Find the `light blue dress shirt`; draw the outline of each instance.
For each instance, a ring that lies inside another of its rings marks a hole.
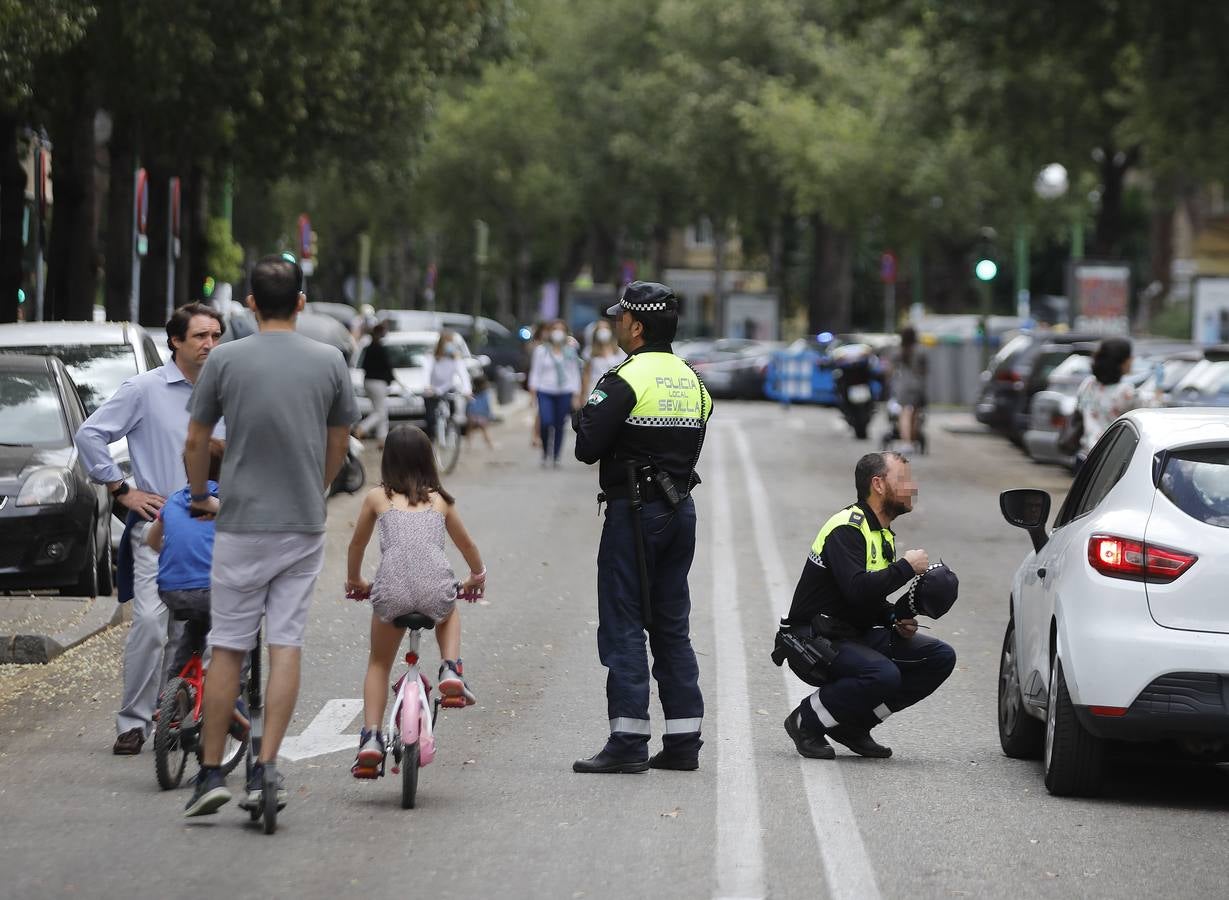
[[[136,488],[166,497],[185,485],[187,478],[182,456],[189,422],[188,406],[194,388],[172,360],[162,366],[125,380],[114,394],[97,408],[82,425],[75,437],[76,446],[92,480],[99,483],[113,483],[124,479],[124,475],[109,451],[108,444],[126,437]],[[224,427],[220,422],[214,435],[224,437]]]

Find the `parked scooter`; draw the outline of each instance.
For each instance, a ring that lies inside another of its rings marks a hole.
[[[365,468],[361,459],[363,447],[361,442],[351,434],[346,457],[339,473],[330,487],[329,496],[331,497],[339,493],[355,494],[364,486],[366,478]]]
[[[874,414],[876,401],[881,397],[883,385],[883,366],[870,347],[864,344],[849,344],[835,349],[832,353],[834,384],[840,410],[845,419],[852,428],[857,439],[864,440],[868,438],[869,425]]]

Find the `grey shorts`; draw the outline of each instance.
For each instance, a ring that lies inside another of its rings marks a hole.
[[[309,609],[317,578],[323,566],[325,535],[308,533],[235,533],[218,531],[215,538],[212,569],[212,629],[209,636],[209,646],[246,652],[254,647],[262,616],[266,618],[266,643],[271,646],[299,647],[303,645]]]

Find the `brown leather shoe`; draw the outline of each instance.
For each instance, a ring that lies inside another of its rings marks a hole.
[[[119,735],[113,746],[113,755],[134,755],[139,754],[145,740],[142,728],[134,728]]]

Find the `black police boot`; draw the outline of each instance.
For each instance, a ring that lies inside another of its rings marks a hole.
[[[596,755],[590,758],[575,761],[573,765],[573,771],[577,773],[632,774],[648,772],[649,760],[637,760],[616,756],[604,749]]]
[[[690,753],[683,751],[663,749],[649,759],[648,764],[650,768],[684,771],[693,771],[699,769],[698,753],[694,752]]]
[[[878,744],[871,736],[869,731],[845,724],[838,724],[827,729],[827,735],[860,756],[872,758],[889,758],[892,754],[891,748]]]
[[[799,721],[800,715],[796,710],[791,712],[784,722],[785,730],[794,742],[798,753],[803,757],[815,759],[834,759],[835,751],[825,739],[822,732],[812,732],[804,730]]]

